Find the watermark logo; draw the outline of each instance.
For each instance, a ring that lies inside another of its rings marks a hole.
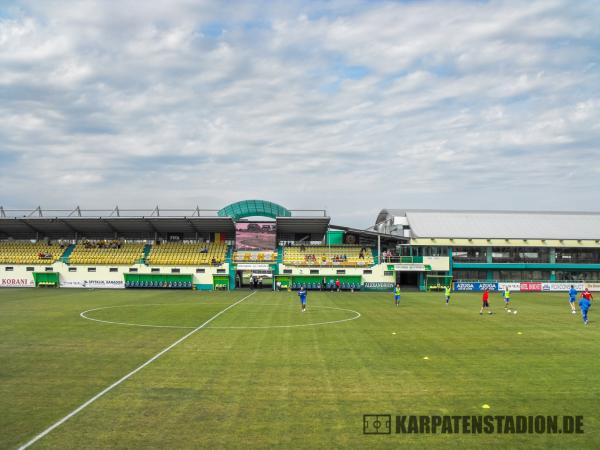
[[[391,434],[391,415],[379,414],[367,414],[363,416],[363,434]]]
[[[538,415],[534,416],[510,415],[440,416],[418,415],[396,415],[392,423],[392,415],[387,414],[368,414],[363,416],[363,434],[392,434],[392,425],[394,429],[393,434],[547,434],[584,434],[583,416],[560,416]]]

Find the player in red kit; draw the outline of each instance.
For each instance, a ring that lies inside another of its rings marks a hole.
[[[587,287],[582,294],[582,298],[584,298],[591,302],[593,299],[593,297],[590,291],[589,291]]]
[[[492,314],[491,308],[490,310],[489,308],[489,290],[487,289],[485,289],[482,299],[482,306],[480,310],[480,315],[484,313],[483,312],[484,308],[488,309],[488,314]]]

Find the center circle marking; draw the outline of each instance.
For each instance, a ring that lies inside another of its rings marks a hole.
[[[190,306],[189,302],[177,304],[167,303],[165,304],[123,305],[99,307],[86,310],[80,313],[80,317],[92,321],[117,325],[153,328],[188,329],[193,329],[198,328],[195,326],[156,325],[112,321],[94,318],[89,316],[88,313],[101,310],[134,307],[169,306]],[[307,327],[311,326],[328,325],[355,320],[361,317],[360,313],[352,309],[340,308],[327,306],[311,305],[308,309],[329,309],[350,312],[354,316],[347,318],[338,320],[321,322],[314,322],[303,324],[279,325],[257,326],[213,326],[209,325],[204,328],[223,329],[265,329],[286,328]],[[287,306],[283,304],[253,304],[252,306]]]

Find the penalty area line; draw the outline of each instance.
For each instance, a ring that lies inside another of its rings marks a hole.
[[[26,449],[44,437],[52,431],[76,415],[88,406],[119,385],[150,364],[201,329],[218,317],[230,309],[242,302],[256,293],[256,291],[225,308],[197,327],[152,357],[141,365],[124,376],[82,404],[77,408],[65,416],[37,435],[29,441],[18,448],[20,450]]]

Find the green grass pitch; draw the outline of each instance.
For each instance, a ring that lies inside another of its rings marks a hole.
[[[590,310],[591,325],[584,327],[579,314],[571,315],[565,293],[512,294],[518,315],[504,313],[499,294],[491,294],[492,316],[479,316],[480,294],[453,294],[450,306],[445,306],[442,293],[404,293],[400,308],[395,308],[392,293],[309,293],[307,313],[301,313],[296,293],[260,291],[236,305],[45,436],[29,448],[77,449],[86,448],[398,448],[600,448],[600,344],[600,311]],[[153,290],[2,289],[0,295],[0,449],[17,448],[220,311],[249,294],[248,290],[225,293]],[[584,415],[584,435],[525,434],[363,435],[363,414],[481,415]],[[82,319],[79,313],[92,309],[86,316],[103,322]]]

